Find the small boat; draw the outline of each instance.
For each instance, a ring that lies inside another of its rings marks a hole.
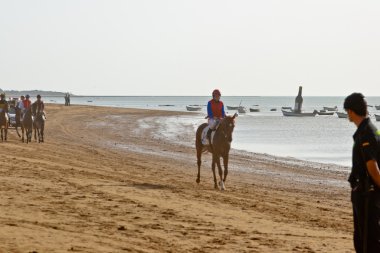
[[[323,107],[324,110],[329,111],[334,111],[332,112],[338,111],[338,107],[336,106],[334,107]]]
[[[89,103],[90,103],[94,102],[91,100],[86,101]]]
[[[247,109],[245,107],[241,106],[239,107],[238,108],[238,112],[241,113],[246,113],[247,111]]]
[[[201,111],[202,107],[198,106],[186,106],[187,111]]]
[[[337,112],[335,113],[337,114],[339,118],[348,118],[348,117],[347,113]]]
[[[321,110],[319,112],[318,110],[318,115],[325,116],[329,116],[334,115],[334,112],[331,111]]]
[[[161,105],[157,105],[160,107],[173,107],[176,105],[163,104]]]
[[[281,109],[286,110],[293,110],[293,108],[291,107],[281,107]]]
[[[380,110],[380,104],[379,106],[375,106],[376,110]]]
[[[274,112],[278,110],[275,108],[270,109],[271,112]]]
[[[253,107],[249,108],[250,112],[260,112],[260,108],[256,107],[251,108]]]
[[[227,109],[230,110],[238,110],[239,108],[239,106],[227,106]]]
[[[308,113],[304,112],[299,113],[292,111],[294,110],[282,110],[283,115],[289,117],[315,117],[318,112],[318,111],[315,110],[314,112],[306,112]]]
[[[380,115],[375,114],[376,121],[380,121]]]

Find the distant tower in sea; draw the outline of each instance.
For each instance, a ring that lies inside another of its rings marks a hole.
[[[297,96],[295,100],[294,112],[299,113],[303,112],[302,111],[303,98],[302,97],[302,86],[299,86],[299,91]]]

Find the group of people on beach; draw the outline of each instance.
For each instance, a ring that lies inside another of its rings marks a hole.
[[[36,95],[36,101],[32,102],[29,94],[21,95],[20,98],[14,98],[6,101],[6,97],[5,93],[0,93],[0,113],[4,113],[5,118],[9,121],[9,109],[14,107],[16,115],[16,126],[20,126],[23,118],[27,110],[31,110],[31,113],[33,117],[40,114],[46,119],[45,108],[44,103],[40,94]]]
[[[344,104],[344,108],[348,115],[349,121],[355,124],[357,129],[353,136],[354,142],[352,157],[352,169],[348,180],[351,187],[351,199],[353,210],[354,234],[354,246],[357,253],[380,253],[380,156],[380,130],[378,130],[369,117],[367,101],[361,93],[354,93],[345,98]],[[208,103],[207,107],[209,128],[207,136],[209,140],[209,145],[213,145],[211,138],[211,133],[217,129],[219,124],[226,116],[223,103],[220,99],[222,93],[217,89],[212,92],[212,98]]]

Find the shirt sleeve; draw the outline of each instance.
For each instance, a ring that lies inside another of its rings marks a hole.
[[[211,104],[211,102],[208,102],[207,108],[208,114],[208,116],[211,120],[213,118],[213,114]]]
[[[222,102],[222,116],[223,118],[226,117],[224,105]]]
[[[364,134],[366,135],[362,136],[360,146],[363,154],[363,158],[365,162],[367,162],[371,160],[377,160],[377,142],[375,136],[372,135],[374,134]]]

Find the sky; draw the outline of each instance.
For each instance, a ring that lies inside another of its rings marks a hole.
[[[223,95],[284,96],[297,94],[298,86],[302,85],[304,96],[343,96],[358,90],[368,96],[380,96],[380,1],[326,0],[230,0],[119,0],[0,0],[0,88],[21,90],[34,89],[70,92],[81,95],[210,95],[214,88],[219,88]]]

